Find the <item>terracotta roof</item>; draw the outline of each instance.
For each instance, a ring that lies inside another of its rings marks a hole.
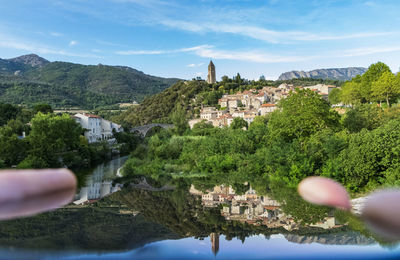
[[[266,104],[262,104],[262,107],[275,107],[276,105],[275,104],[267,103]]]
[[[84,113],[84,115],[90,118],[101,118],[101,117],[96,115]]]
[[[277,206],[264,206],[264,209],[270,210],[274,210],[280,208]]]

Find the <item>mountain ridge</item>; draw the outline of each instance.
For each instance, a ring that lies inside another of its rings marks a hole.
[[[20,63],[31,66],[32,67],[42,67],[51,62],[35,54],[27,54],[29,55],[24,55],[9,59],[8,60],[13,62]]]
[[[146,97],[160,92],[172,85],[181,80],[176,78],[165,78],[149,75],[130,67],[125,66],[93,65],[87,65],[58,61],[51,62],[35,54],[30,54],[8,59],[0,59],[0,102],[31,106],[37,103],[45,102],[50,104],[55,107],[71,107],[92,108],[113,105],[120,103],[140,102]]]
[[[296,78],[313,78],[339,80],[343,81],[350,80],[357,75],[361,75],[367,71],[367,68],[361,67],[349,67],[345,68],[337,68],[317,69],[309,71],[291,71],[283,73],[279,76],[278,80],[288,80]]]

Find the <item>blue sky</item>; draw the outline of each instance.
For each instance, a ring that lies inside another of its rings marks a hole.
[[[51,61],[59,60],[85,64],[102,64],[130,66],[152,75],[190,79],[196,76],[206,77],[208,63],[211,58],[216,66],[217,78],[227,75],[231,77],[238,72],[245,78],[256,79],[263,75],[270,79],[276,79],[283,71],[356,66],[368,67],[371,63],[382,61],[389,65],[395,73],[400,69],[400,3],[396,0],[355,1],[327,0],[292,0],[226,0],[222,1],[210,0],[76,0],[16,0],[12,1],[0,0],[0,58],[10,58],[29,53],[35,53]]]

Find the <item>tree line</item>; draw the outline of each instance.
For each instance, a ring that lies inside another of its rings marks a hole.
[[[366,73],[361,76],[359,75],[349,81],[345,82],[340,90],[338,89],[331,92],[329,96],[331,103],[337,103],[341,102],[348,105],[355,105],[376,102],[380,104],[384,102],[388,107],[397,102],[397,100],[400,96],[400,73],[394,74],[387,65],[381,62],[377,62],[369,67]]]

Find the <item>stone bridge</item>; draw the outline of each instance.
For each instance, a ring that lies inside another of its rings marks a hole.
[[[160,127],[166,129],[168,129],[174,127],[174,125],[173,124],[169,124],[153,123],[154,124],[142,125],[144,126],[139,126],[132,128],[131,132],[139,132],[142,137],[145,137],[147,135],[148,131],[155,127]]]

